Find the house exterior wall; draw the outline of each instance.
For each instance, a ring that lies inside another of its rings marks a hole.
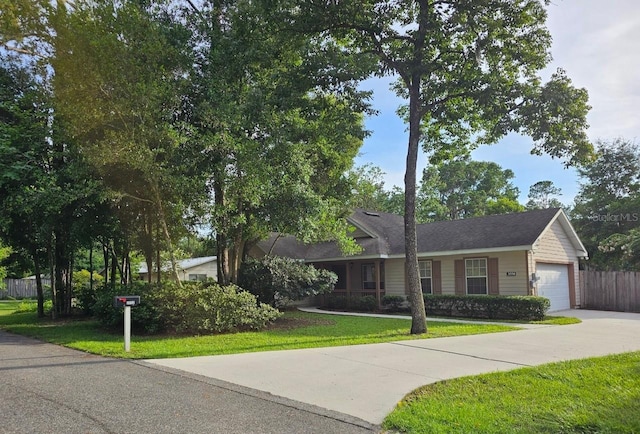
[[[474,258],[498,258],[498,282],[500,295],[528,295],[528,285],[527,260],[525,251],[514,251],[513,252],[485,253],[470,255],[457,255],[426,257],[419,257],[420,260],[441,261],[442,294],[455,294],[455,261]],[[386,280],[385,284],[386,294],[406,296],[405,259],[390,259],[385,261]],[[506,273],[515,273],[515,277]]]
[[[206,263],[193,267],[177,271],[183,281],[189,281],[189,274],[206,274],[207,278],[212,278],[217,280],[217,261],[211,261]]]
[[[580,293],[574,289],[579,288],[579,272],[577,252],[571,241],[567,235],[559,221],[556,220],[542,235],[536,243],[531,255],[530,268],[530,273],[535,272],[535,263],[565,264],[570,265],[569,271],[573,271],[573,285],[575,296],[575,307],[580,306]]]
[[[405,288],[406,286],[405,271],[405,263],[404,259],[387,259],[385,262],[385,294],[391,295],[406,296]]]
[[[522,251],[512,251],[514,252],[483,253],[472,255],[457,255],[433,257],[423,259],[441,260],[442,290],[442,294],[455,294],[455,261],[459,260],[477,258],[498,258],[498,283],[500,295],[528,295],[528,283],[525,253]],[[507,272],[511,273],[515,272],[515,276],[507,276]]]

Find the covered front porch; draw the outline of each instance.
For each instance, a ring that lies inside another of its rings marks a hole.
[[[385,266],[384,259],[372,259],[368,260],[355,260],[340,262],[315,263],[314,266],[334,272],[339,277],[334,290],[330,295],[341,296],[345,296],[348,298],[367,296],[372,296],[376,298],[379,308],[385,293]]]

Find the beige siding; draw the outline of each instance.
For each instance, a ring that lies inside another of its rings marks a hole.
[[[189,274],[206,274],[207,278],[217,279],[217,261],[212,261],[207,263],[183,270],[179,270],[178,273],[183,281],[189,281]]]
[[[539,239],[534,245],[534,259],[539,262],[562,263],[568,263],[576,260],[576,250],[559,222],[555,221]]]
[[[532,260],[533,264],[531,270],[535,272],[535,263],[574,264],[574,273],[573,277],[576,290],[575,293],[575,303],[576,307],[580,306],[580,295],[578,290],[579,286],[579,269],[578,265],[577,252],[566,233],[559,222],[555,221],[539,239],[534,245]]]
[[[404,259],[392,259],[385,261],[385,294],[390,295],[396,295],[405,296],[405,263]]]
[[[442,294],[455,294],[455,276],[454,265],[456,260],[476,258],[498,258],[499,291],[501,295],[528,295],[528,279],[526,265],[525,251],[515,251],[511,252],[492,253],[473,255],[457,255],[419,258],[441,261],[442,289]],[[515,272],[516,276],[507,276],[507,272]]]

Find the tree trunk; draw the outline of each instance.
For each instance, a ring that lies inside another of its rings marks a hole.
[[[108,279],[110,278],[109,273],[109,250],[107,245],[103,241],[102,243],[103,254],[104,266],[104,279],[105,287],[110,280]]]
[[[167,244],[171,265],[171,271],[179,287],[183,287],[177,269],[177,263],[173,246],[164,210],[163,205],[158,188],[155,184],[153,187],[152,187],[157,207],[158,207],[158,212],[161,228],[163,232],[164,237]]]
[[[227,242],[226,232],[228,229],[226,224],[218,222],[215,229],[216,231],[217,267],[218,281],[221,285],[226,285],[230,283],[229,268],[229,250]],[[217,174],[214,178],[214,201],[216,209],[224,209],[224,192],[222,182]]]
[[[93,239],[90,245],[89,257],[90,279],[89,284],[90,282],[90,293],[93,294],[94,286],[94,280],[93,275],[94,271],[93,256]]]
[[[36,277],[37,299],[37,315],[40,319],[44,317],[44,294],[42,284],[41,271],[40,262],[38,257],[37,248],[33,247],[32,253],[34,264],[34,268]]]
[[[427,333],[426,314],[420,282],[417,254],[416,209],[416,180],[417,160],[420,137],[420,117],[419,78],[415,82],[415,76],[410,92],[409,138],[405,178],[405,208],[404,219],[405,241],[405,250],[407,274],[408,296],[410,302],[412,321],[411,334]]]
[[[161,273],[162,269],[161,262],[161,253],[159,247],[156,252],[156,281],[158,285],[161,283]]]
[[[51,233],[48,245],[48,254],[50,271],[51,281],[50,286],[51,284],[52,309],[51,314],[53,320],[56,320],[58,316],[57,313],[57,292],[56,275],[54,255],[54,248],[53,233]]]

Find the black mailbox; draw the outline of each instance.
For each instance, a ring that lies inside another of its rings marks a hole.
[[[114,301],[113,303],[114,307],[123,307],[127,306],[134,307],[139,305],[140,303],[140,296],[116,296],[114,297]]]

